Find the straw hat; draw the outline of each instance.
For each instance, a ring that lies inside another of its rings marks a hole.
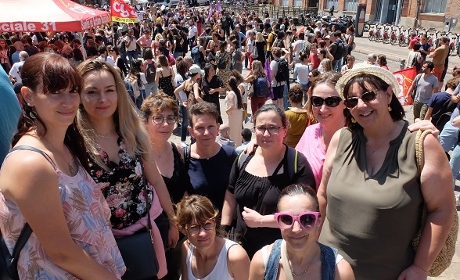
[[[399,85],[394,75],[389,71],[383,68],[377,66],[373,66],[365,63],[361,63],[359,64],[355,64],[352,69],[348,70],[338,81],[336,85],[336,89],[343,100],[345,98],[343,92],[345,85],[354,77],[358,75],[364,74],[373,75],[381,79],[385,82],[392,87],[393,92],[397,97],[400,91]]]

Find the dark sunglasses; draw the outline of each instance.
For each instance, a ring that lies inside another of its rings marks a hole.
[[[302,228],[307,229],[314,227],[316,224],[320,215],[320,213],[318,212],[306,211],[304,212],[303,212],[298,215],[294,215],[290,213],[286,212],[283,212],[275,213],[275,219],[280,229],[289,229],[293,227],[295,220],[299,223]]]
[[[377,95],[377,90],[371,90],[373,91],[368,91],[363,93],[360,97],[355,96],[346,98],[344,101],[345,106],[350,109],[355,107],[356,106],[357,106],[359,98],[360,99],[366,103],[370,102],[376,99]]]
[[[312,105],[315,107],[319,107],[323,105],[324,103],[329,107],[335,107],[339,105],[342,100],[341,97],[337,96],[331,96],[324,99],[322,97],[316,96],[312,96],[311,99]]]

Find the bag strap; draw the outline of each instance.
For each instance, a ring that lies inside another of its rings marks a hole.
[[[191,156],[191,146],[187,145],[183,147],[184,155],[184,163],[187,171],[189,168],[189,164]]]
[[[292,271],[287,254],[286,242],[283,240],[281,243],[281,263],[283,264],[283,268],[285,273],[285,276],[287,280],[293,280],[293,275]]]
[[[146,201],[147,213],[147,225],[150,232],[151,239],[152,237],[151,230],[152,232],[152,227],[150,214],[151,202],[149,199],[148,192],[147,181],[145,177],[145,174],[144,165],[140,156],[138,156],[138,159],[141,166],[142,176],[143,193],[144,196]],[[152,202],[153,200],[154,193],[152,190]]]
[[[417,168],[420,173],[423,168],[424,164],[424,148],[423,144],[425,139],[427,135],[432,133],[432,130],[429,129],[424,131],[420,130],[417,131],[415,142],[416,156]]]
[[[0,249],[3,255],[4,260],[6,260],[8,274],[15,279],[19,279],[17,268],[18,259],[21,251],[27,242],[29,238],[33,231],[27,221],[24,225],[23,229],[22,229],[14,247],[12,254],[10,254],[3,237],[0,231]],[[57,166],[47,154],[41,150],[31,146],[27,145],[21,145],[13,148],[10,153],[14,151],[21,150],[27,150],[39,153],[52,165],[54,169],[57,169]]]
[[[6,264],[6,268],[7,272],[12,279],[19,279],[19,277],[17,269],[17,265],[20,253],[23,248],[27,242],[30,236],[33,231],[28,223],[25,224],[19,236],[13,249],[12,255],[10,254],[3,237],[0,231],[0,248],[3,260],[1,261]]]

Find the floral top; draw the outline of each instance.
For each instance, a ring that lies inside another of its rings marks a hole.
[[[109,219],[110,213],[109,208],[100,190],[100,186],[96,184],[84,169],[80,167],[78,173],[72,178],[58,169],[49,157],[45,156],[53,166],[56,172],[64,214],[71,236],[75,243],[83,249],[96,261],[120,279],[126,269],[109,225]],[[78,278],[54,264],[41,245],[36,236],[33,232],[22,250],[18,262],[19,279],[76,279]],[[7,199],[0,192],[0,229],[11,254],[22,229],[26,221],[15,203]]]
[[[147,207],[144,195],[142,191],[143,188],[142,171],[141,163],[138,156],[133,159],[125,150],[125,145],[123,140],[120,136],[117,141],[120,149],[118,153],[121,159],[118,164],[110,160],[106,152],[100,149],[100,155],[102,160],[106,165],[110,171],[105,170],[101,167],[90,157],[90,174],[97,183],[105,183],[102,192],[107,201],[112,214],[110,219],[113,229],[122,229],[135,223],[147,214]]]

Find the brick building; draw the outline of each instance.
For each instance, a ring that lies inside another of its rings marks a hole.
[[[303,7],[318,7],[319,12],[327,14],[330,8],[334,5],[335,14],[355,15],[358,3],[362,3],[367,5],[366,12],[366,19],[371,22],[390,23],[399,23],[400,25],[412,27],[418,25],[424,28],[434,28],[441,30],[456,32],[460,33],[460,24],[457,25],[457,20],[460,16],[460,0],[360,0],[273,0],[273,5],[278,6]]]

